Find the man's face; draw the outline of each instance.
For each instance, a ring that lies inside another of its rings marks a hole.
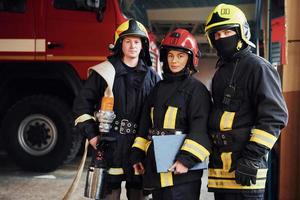
[[[124,56],[124,57],[133,59],[134,58],[138,58],[139,55],[142,48],[142,43],[140,38],[139,37],[131,36],[127,36],[129,37],[125,37],[122,42],[122,49]]]
[[[229,37],[237,34],[236,33],[234,30],[227,29],[223,29],[221,30],[220,30],[216,32],[215,33],[214,35],[215,41],[219,39]]]

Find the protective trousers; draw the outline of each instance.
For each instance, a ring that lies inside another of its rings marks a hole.
[[[143,192],[142,188],[137,187],[137,185],[135,184],[126,182],[125,188],[126,186],[126,191],[127,199],[130,200],[143,200],[144,198]],[[121,183],[113,183],[115,184],[110,184],[111,189],[111,193],[110,193],[103,199],[106,200],[119,200],[121,199],[120,194],[121,196]]]
[[[113,189],[110,194],[106,195],[104,199],[105,200],[120,200],[121,190],[121,188],[117,189]]]
[[[223,193],[215,192],[214,194],[215,200],[264,200],[264,194],[262,193]]]
[[[198,181],[195,181],[169,187],[157,189],[158,190],[153,190],[152,195],[154,200],[199,200],[200,196],[201,182],[201,180],[196,180]]]

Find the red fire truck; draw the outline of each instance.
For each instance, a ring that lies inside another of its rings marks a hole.
[[[20,166],[25,169],[35,171],[50,171],[55,169],[65,162],[72,160],[77,153],[82,140],[80,134],[75,132],[73,128],[74,124],[71,109],[74,98],[78,93],[87,74],[87,68],[105,60],[109,52],[108,45],[113,42],[114,29],[128,17],[133,17],[145,24],[148,20],[135,15],[134,11],[143,7],[134,5],[135,1],[117,0],[45,0],[41,1],[33,0],[0,0],[0,96],[1,142],[6,148],[9,154],[16,162]],[[152,41],[150,45],[154,63],[158,64],[158,56],[156,44]],[[139,10],[139,15],[147,12]],[[139,4],[144,1],[137,1]]]

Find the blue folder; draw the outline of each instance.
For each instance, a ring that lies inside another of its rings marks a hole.
[[[185,134],[182,134],[178,135],[172,135],[156,136],[152,136],[154,147],[154,151],[156,164],[158,173],[164,172],[168,172],[168,169],[174,164],[175,158],[183,142],[186,135]],[[208,166],[208,159],[207,159],[202,162],[197,164],[189,170],[206,169]]]

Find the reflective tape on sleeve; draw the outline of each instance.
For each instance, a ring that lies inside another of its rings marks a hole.
[[[109,167],[108,174],[113,175],[120,175],[124,174],[124,172],[123,168],[110,168]]]
[[[151,141],[148,141],[146,144],[145,149],[146,154],[150,145],[151,145]]]
[[[204,147],[198,143],[190,139],[185,139],[185,140],[181,148],[181,150],[187,151],[188,152],[192,154],[202,161],[204,161],[206,157],[210,154],[208,150]]]
[[[271,149],[277,140],[277,137],[263,130],[257,129],[252,129],[251,131],[252,135],[250,139],[250,141],[252,141],[265,146]]]
[[[135,147],[141,150],[146,152],[147,143],[150,141],[141,137],[137,137],[137,139],[136,137],[132,146],[133,147]]]

